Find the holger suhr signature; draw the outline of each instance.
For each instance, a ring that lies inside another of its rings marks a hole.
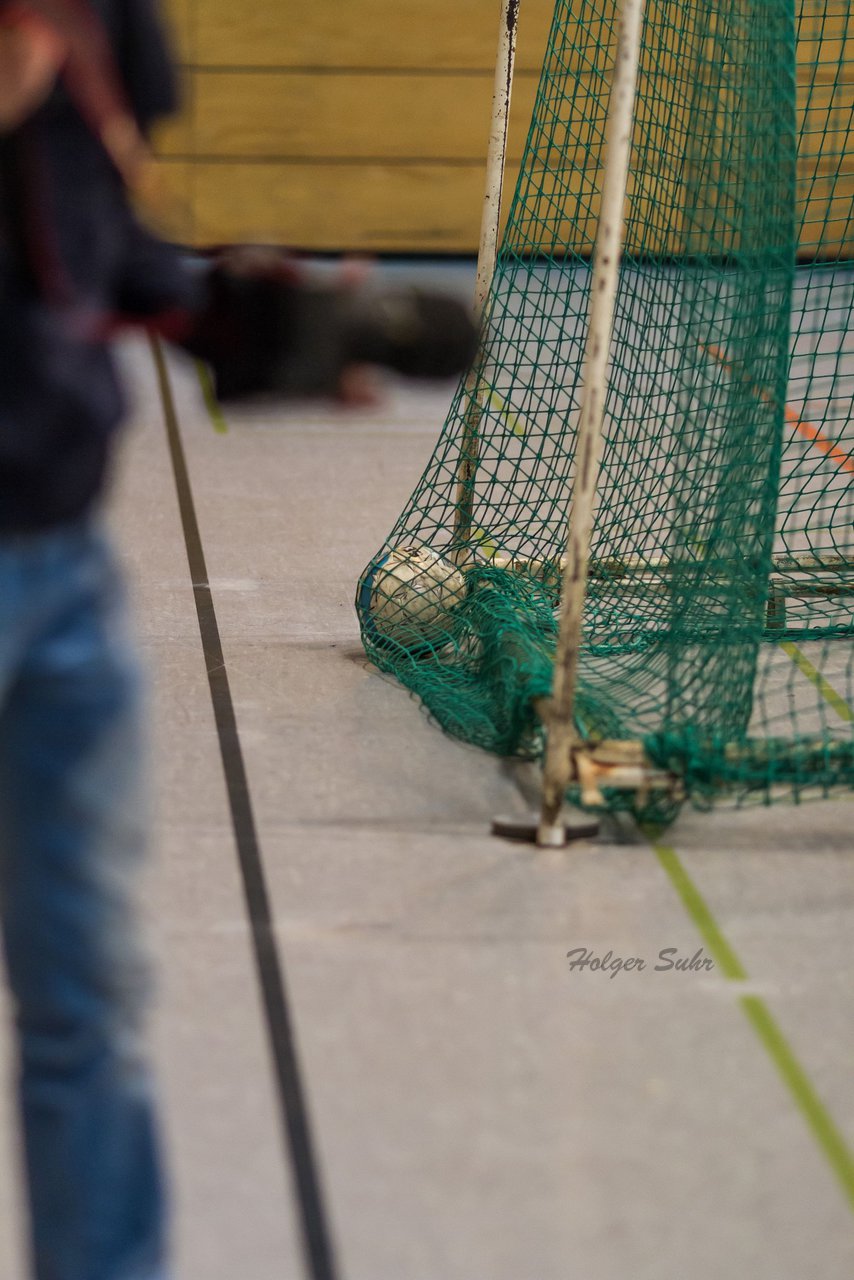
[[[636,956],[616,956],[611,949],[600,955],[585,947],[576,947],[566,953],[570,971],[586,971],[606,973],[612,979],[622,972],[640,972],[650,967],[646,959]],[[699,947],[692,956],[680,956],[677,947],[666,947],[659,950],[652,972],[694,972],[711,971],[716,967],[714,961]]]

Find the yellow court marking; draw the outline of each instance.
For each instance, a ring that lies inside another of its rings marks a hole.
[[[477,526],[473,526],[471,533],[472,537],[488,557],[493,557],[497,551],[497,545],[486,531]]]
[[[782,1031],[763,1000],[755,995],[744,994],[737,998],[742,1009],[791,1095],[836,1177],[850,1208],[854,1211],[854,1154],[821,1099]],[[749,977],[740,959],[726,938],[699,890],[675,850],[656,841],[652,830],[646,830],[646,835],[661,865],[724,977],[735,983],[743,982]]]
[[[220,406],[216,398],[210,373],[206,364],[200,360],[195,360],[195,367],[204,402],[212,425],[215,431],[220,434],[227,434],[228,426]]]
[[[794,643],[787,641],[783,641],[779,645],[799,670],[816,688],[828,704],[839,716],[842,720],[848,723],[854,723],[854,709],[846,700],[826,679],[813,665]]]
[[[490,389],[488,393],[489,404],[498,411],[513,433],[521,438],[525,438],[528,434],[529,429],[527,424],[523,424],[523,420],[513,412],[505,401],[494,389]]]

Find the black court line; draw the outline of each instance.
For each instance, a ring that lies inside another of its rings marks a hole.
[[[297,1054],[284,975],[277,945],[247,776],[189,476],[163,350],[155,338],[152,344],[202,643],[252,937],[257,972],[262,994],[279,1100],[283,1142],[290,1159],[296,1189],[305,1262],[309,1280],[336,1280],[338,1272],[321,1188]]]

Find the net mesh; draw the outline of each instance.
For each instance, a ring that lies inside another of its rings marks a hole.
[[[854,21],[844,0],[647,0],[627,196],[625,255],[620,269],[575,722],[582,738],[641,740],[652,764],[679,777],[681,795],[694,800],[802,797],[854,784],[852,514],[854,355]],[[457,390],[433,457],[390,536],[362,577],[357,601],[367,653],[416,692],[446,731],[500,754],[537,757],[543,752],[542,701],[550,689],[575,449],[592,260],[604,161],[604,134],[617,22],[611,0],[558,0],[523,160],[487,305],[481,357]],[[604,801],[652,813],[656,800],[613,792]]]

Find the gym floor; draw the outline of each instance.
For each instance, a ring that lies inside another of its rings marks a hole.
[[[852,799],[710,815],[687,812],[655,847],[622,824],[568,850],[541,852],[488,835],[495,813],[523,813],[533,795],[534,775],[445,738],[404,690],[369,667],[360,647],[352,602],[358,575],[387,534],[430,454],[452,392],[393,387],[381,410],[342,414],[324,407],[210,413],[191,364],[170,360],[168,413],[149,348],[140,342],[124,352],[135,404],[110,513],[131,577],[138,638],[150,673],[156,831],[145,906],[161,984],[152,1033],[174,1189],[177,1280],[805,1280],[848,1280],[854,1272],[854,876]],[[0,1098],[0,1277],[23,1280],[23,1217],[8,1087]],[[569,967],[568,950],[646,960],[646,969],[608,973]],[[469,267],[435,267],[432,280],[469,289]],[[695,966],[655,970],[662,948]],[[0,1056],[9,1076],[9,1041],[0,1018]]]

